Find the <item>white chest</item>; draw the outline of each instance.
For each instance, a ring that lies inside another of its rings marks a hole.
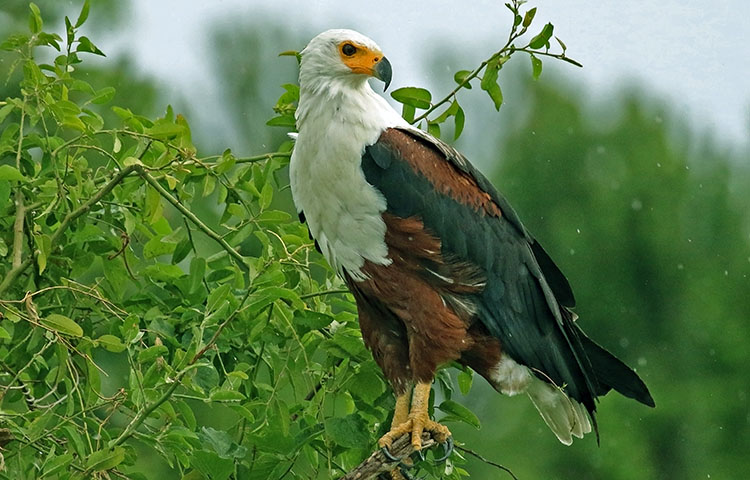
[[[383,129],[345,122],[335,117],[330,119],[308,120],[299,133],[290,165],[290,178],[292,194],[297,209],[303,211],[310,230],[330,264],[341,274],[344,268],[356,281],[364,278],[361,269],[366,261],[382,265],[391,263],[384,239],[386,228],[381,215],[386,209],[386,200],[365,178],[360,165],[364,146],[375,142]]]

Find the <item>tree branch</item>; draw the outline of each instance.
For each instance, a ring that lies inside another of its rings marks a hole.
[[[15,201],[16,213],[13,230],[13,246],[12,269],[19,268],[22,263],[24,232],[24,220],[25,216],[24,197],[22,190],[22,182],[19,181],[15,193]],[[21,158],[24,135],[24,128],[26,109],[26,97],[24,96],[23,106],[21,112],[18,146],[16,154],[16,168],[20,173],[21,169]]]
[[[368,480],[375,479],[379,474],[391,471],[398,467],[399,462],[395,462],[387,458],[379,448],[358,466],[339,479],[340,480]],[[406,434],[395,440],[390,450],[391,454],[395,457],[400,458],[406,458],[415,452],[410,440],[410,435]],[[422,438],[422,451],[431,448],[437,444],[428,432],[424,432]]]
[[[169,192],[152,176],[142,167],[139,164],[138,168],[140,176],[160,194],[164,198],[168,201],[179,211],[206,235],[214,240],[221,245],[224,250],[237,261],[240,267],[247,272],[248,266],[245,260],[222,236],[218,234],[204,223]]]
[[[136,166],[132,165],[121,170],[115,177],[77,209],[65,216],[65,217],[50,239],[50,245],[55,246],[72,222],[89,211],[90,209],[113,190],[119,183],[136,169]],[[33,256],[34,255],[30,255],[17,266],[13,268],[8,272],[0,285],[0,295],[2,295],[22,272],[31,265]]]

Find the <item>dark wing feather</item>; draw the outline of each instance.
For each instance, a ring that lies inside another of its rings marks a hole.
[[[448,145],[417,129],[388,129],[376,143],[366,148],[362,160],[362,166],[366,179],[386,197],[389,213],[405,218],[417,215],[432,233],[440,239],[443,254],[474,265],[482,272],[488,283],[480,293],[472,294],[471,299],[478,308],[478,317],[492,335],[499,339],[505,352],[518,362],[531,368],[538,377],[562,387],[592,413],[595,408],[594,399],[611,388],[620,390],[618,382],[599,381],[596,374],[607,369],[593,368],[587,355],[590,342],[573,321],[571,312],[566,307],[574,306],[574,298],[569,283],[540,245],[529,234],[512,208],[483,175],[476,170],[466,159]],[[416,165],[431,153],[429,161],[447,162],[451,166],[450,175],[461,176],[468,186],[461,193],[440,188],[440,179],[430,178]],[[626,385],[636,384],[630,392],[641,391],[635,398],[647,404],[650,397],[644,385],[631,369],[627,375],[620,368],[617,373],[624,376],[619,383]],[[484,210],[465,198],[456,198],[463,195],[489,195],[495,206]],[[421,149],[406,148],[410,142],[419,142]],[[595,355],[597,362],[603,355]]]

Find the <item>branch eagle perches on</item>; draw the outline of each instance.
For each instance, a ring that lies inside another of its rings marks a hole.
[[[379,449],[374,452],[358,466],[339,479],[340,480],[367,480],[376,479],[379,474],[391,471],[398,467],[399,462],[393,461],[386,457],[386,455]],[[412,455],[415,451],[410,441],[410,435],[403,435],[394,441],[390,451],[393,457],[400,458],[406,458]],[[426,450],[438,444],[427,431],[422,435],[422,450]]]

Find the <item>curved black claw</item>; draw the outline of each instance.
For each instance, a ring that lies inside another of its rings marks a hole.
[[[381,447],[381,451],[385,457],[389,460],[393,462],[400,462],[406,457],[397,457],[391,454],[391,453],[386,446],[382,446],[384,447]]]
[[[442,444],[444,449],[444,455],[441,457],[434,460],[435,463],[440,463],[448,459],[452,455],[454,448],[454,444],[452,436],[448,436],[444,444]]]
[[[418,450],[415,452],[419,458],[420,461],[424,461],[425,459],[425,458],[424,454],[422,450]]]

